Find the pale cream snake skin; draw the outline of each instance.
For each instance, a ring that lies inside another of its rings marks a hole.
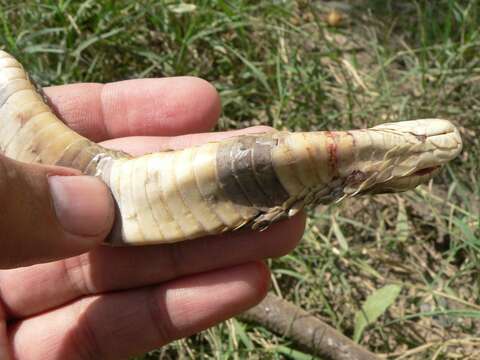
[[[81,136],[66,126],[52,111],[19,62],[6,52],[0,51],[0,151],[8,157],[24,162],[56,165],[75,168],[87,174],[99,177],[109,186],[117,205],[117,214],[114,227],[107,241],[114,245],[138,245],[176,242],[248,227],[261,230],[273,222],[294,215],[305,206],[336,201],[346,197],[360,194],[405,191],[429,180],[440,167],[457,156],[461,152],[462,142],[458,130],[450,121],[435,119],[424,119],[385,124],[362,130],[293,133],[272,131],[267,133],[239,136],[181,150],[150,154],[134,158],[122,152],[107,149]]]

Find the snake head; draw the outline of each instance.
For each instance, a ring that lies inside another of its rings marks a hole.
[[[462,141],[458,130],[450,121],[438,119],[424,119],[418,120],[381,124],[369,130],[382,133],[385,139],[389,139],[396,144],[386,142],[385,148],[390,149],[383,154],[383,158],[372,162],[368,167],[366,180],[362,182],[353,195],[369,193],[373,194],[406,191],[430,180],[444,164],[453,159],[462,151]]]

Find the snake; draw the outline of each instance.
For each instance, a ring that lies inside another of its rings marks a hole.
[[[108,186],[114,199],[116,214],[113,228],[104,243],[111,245],[143,245],[172,243],[242,229],[264,230],[273,223],[293,216],[306,207],[328,204],[359,195],[404,192],[428,181],[447,163],[458,156],[462,149],[462,141],[458,128],[447,120],[430,118],[386,123],[369,128],[352,130],[295,132],[271,130],[260,133],[239,135],[178,150],[165,151],[134,157],[124,152],[103,147],[73,131],[56,114],[43,91],[31,79],[19,61],[5,51],[0,51],[0,152],[5,156],[22,162],[53,165],[72,168],[100,179]]]

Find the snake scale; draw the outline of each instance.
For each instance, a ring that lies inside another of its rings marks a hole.
[[[305,206],[330,203],[354,195],[406,191],[430,179],[441,166],[458,155],[463,145],[458,131],[448,120],[426,119],[384,124],[368,129],[344,131],[298,132],[273,131],[259,134],[242,135],[181,150],[156,153],[133,157],[123,152],[106,149],[71,130],[51,110],[42,92],[34,86],[20,63],[6,52],[0,51],[0,151],[6,156],[23,162],[55,165],[75,168],[86,174],[99,177],[108,185],[116,203],[117,215],[113,229],[106,242],[113,245],[138,245],[176,242],[243,228],[264,229],[274,222],[294,215]]]

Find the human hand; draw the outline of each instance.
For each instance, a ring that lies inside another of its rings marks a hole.
[[[46,178],[46,174],[79,174],[73,170],[21,164],[1,157],[0,165],[18,175],[15,182],[0,181],[0,194],[4,208],[0,220],[0,239],[2,243],[0,266],[9,269],[0,271],[0,359],[72,359],[123,358],[159,347],[173,340],[187,336],[220,322],[254,305],[262,299],[268,289],[269,271],[260,260],[283,255],[290,251],[300,239],[304,225],[304,215],[274,225],[264,232],[237,232],[173,244],[143,247],[117,248],[98,246],[109,231],[113,217],[113,203],[107,189],[99,180],[83,176]],[[126,81],[104,85],[96,84],[82,84],[53,87],[45,90],[56,110],[73,129],[95,141],[104,141],[105,145],[137,154],[187,146],[225,136],[221,134],[183,135],[208,131],[218,119],[221,106],[216,91],[206,82],[193,78],[170,78]],[[52,201],[52,178],[59,188],[56,200]],[[19,265],[30,265],[20,268],[12,268]]]

